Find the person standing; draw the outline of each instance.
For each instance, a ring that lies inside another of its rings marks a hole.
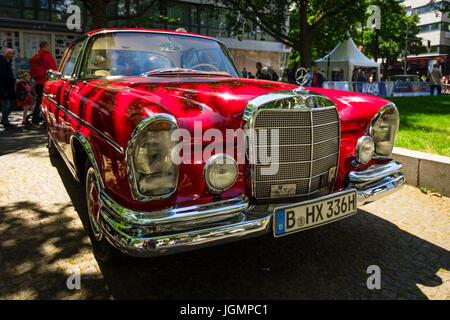
[[[242,72],[243,78],[247,78],[248,77],[248,73],[245,67],[244,67]]]
[[[39,124],[42,99],[43,94],[44,84],[46,80],[46,74],[47,70],[57,70],[55,61],[53,57],[50,52],[50,47],[49,43],[45,41],[40,41],[40,49],[37,54],[30,59],[30,73],[36,84],[35,89],[36,95],[37,95],[35,107],[33,113],[33,118],[32,123],[36,126]]]
[[[261,62],[257,62],[256,64],[256,68],[257,70],[255,76],[258,79],[260,79],[261,75],[262,64]]]
[[[299,64],[296,60],[292,65],[291,69],[288,72],[288,77],[287,75],[288,81],[291,85],[292,84],[296,85],[297,83],[296,79],[296,75],[299,65]]]
[[[313,71],[312,83],[311,86],[313,87],[317,87],[321,88],[323,86],[324,78],[323,74],[320,71],[318,66],[314,66]]]
[[[288,70],[289,72],[288,68],[284,68],[282,74],[281,78],[281,82],[286,83],[288,83]]]
[[[272,80],[274,81],[278,81],[279,79],[279,77],[276,71],[272,69]]]
[[[430,71],[428,76],[430,80],[430,94],[433,95],[434,95],[434,90],[436,87],[437,91],[437,94],[440,95],[441,93],[441,85],[440,81],[442,77],[442,74],[437,64],[434,64],[434,68]]]
[[[441,92],[442,94],[446,94],[447,90],[447,79],[445,75],[444,75],[441,80]]]
[[[33,105],[32,88],[28,85],[31,78],[29,74],[25,72],[21,75],[21,79],[17,82],[16,87],[16,91],[17,105],[22,106],[23,110],[23,116],[22,125],[26,125],[26,118],[28,114],[28,111],[32,111]]]
[[[269,73],[269,68],[267,67],[262,67],[261,69],[261,73],[258,79],[263,80],[272,80],[272,78]]]
[[[14,55],[14,50],[7,47],[4,51],[4,56],[0,56],[0,99],[2,102],[2,123],[4,127],[12,126],[9,122],[8,118],[11,111],[12,107],[15,102],[15,78],[12,69],[12,62]]]

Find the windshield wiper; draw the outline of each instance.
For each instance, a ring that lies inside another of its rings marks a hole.
[[[161,68],[163,69],[158,69],[146,72],[140,74],[141,77],[154,76],[169,74],[174,73],[193,73],[199,75],[208,75],[212,74],[214,75],[221,76],[230,77],[231,75],[213,71],[202,71],[193,69],[181,68]]]

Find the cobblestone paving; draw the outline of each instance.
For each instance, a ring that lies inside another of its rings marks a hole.
[[[352,299],[450,299],[450,274],[449,233],[450,198],[422,194],[417,188],[407,186],[397,193],[364,207],[354,216],[323,227],[276,239],[269,235],[262,237],[177,255],[145,260],[131,259],[118,266],[100,265],[93,256],[81,219],[83,204],[81,186],[74,181],[61,158],[50,160],[45,147],[34,139],[29,139],[30,148],[23,146],[13,152],[3,152],[0,159],[0,299],[128,299],[132,298],[163,299]],[[367,290],[367,268],[370,264],[381,267],[381,290]],[[67,290],[66,279],[75,272],[81,273],[81,290]],[[0,133],[0,150],[8,139],[8,130]],[[36,131],[33,136],[43,135],[43,131]]]

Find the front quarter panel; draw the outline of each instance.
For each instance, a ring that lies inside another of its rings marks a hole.
[[[347,185],[346,179],[351,170],[362,170],[375,163],[383,163],[387,160],[380,159],[372,160],[364,165],[354,165],[356,144],[359,138],[366,134],[366,129],[373,118],[381,108],[390,102],[388,100],[375,96],[351,92],[337,90],[314,88],[308,88],[312,91],[323,94],[332,100],[337,106],[341,124],[341,142],[339,168],[335,186],[336,191]]]

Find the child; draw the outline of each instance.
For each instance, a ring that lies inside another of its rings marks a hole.
[[[33,106],[32,89],[28,83],[31,79],[31,75],[27,73],[23,73],[20,79],[16,85],[16,92],[17,102],[18,106],[23,106],[23,118],[22,125],[26,125],[26,119],[28,111],[32,112]]]

